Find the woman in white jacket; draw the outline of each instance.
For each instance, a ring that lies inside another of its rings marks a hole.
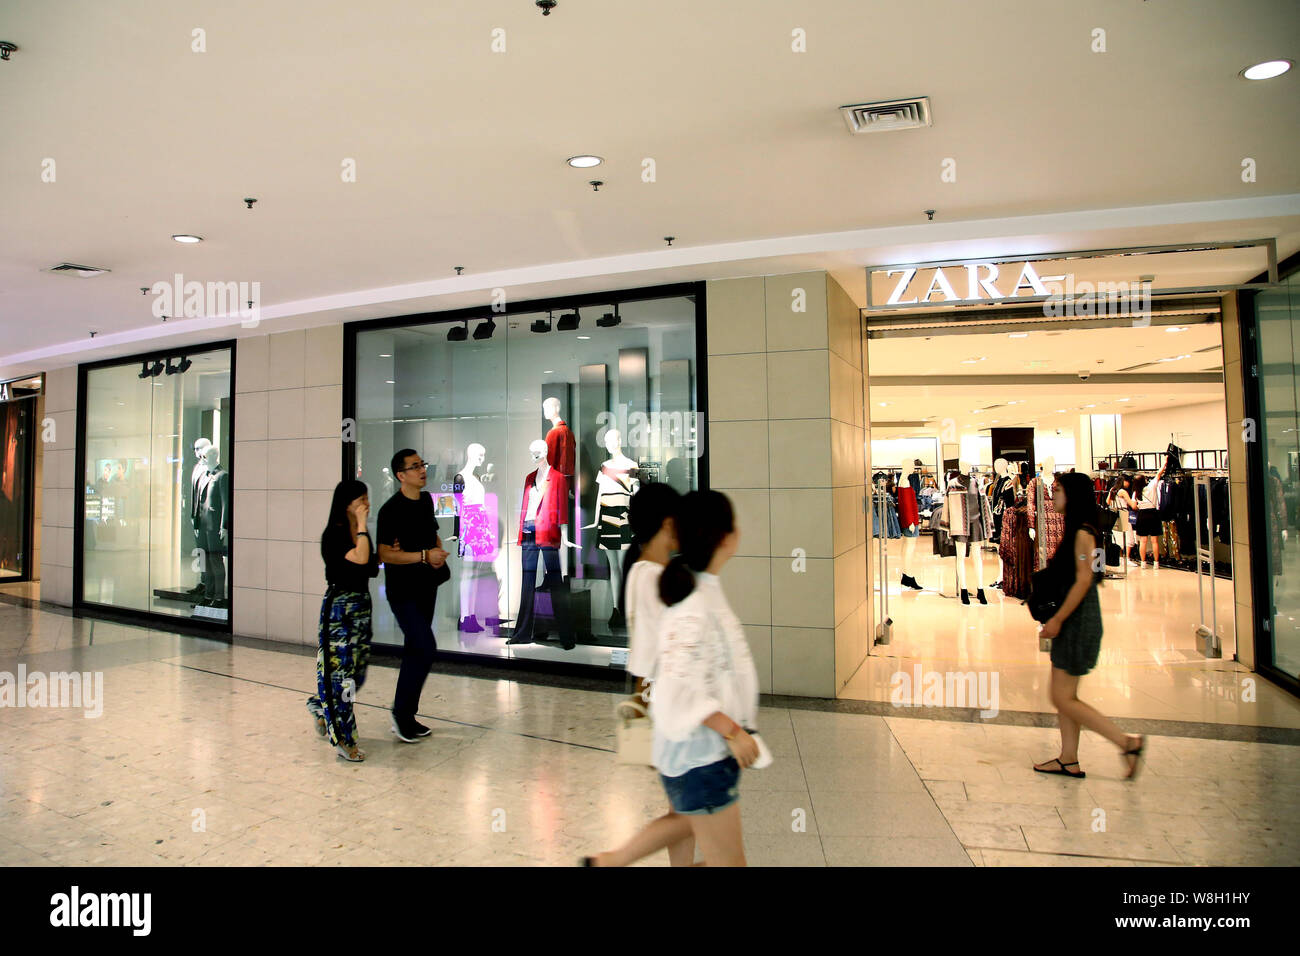
[[[666,607],[660,622],[660,650],[657,678],[652,690],[654,722],[654,760],[674,813],[688,817],[705,866],[745,866],[738,790],[740,771],[756,761],[759,749],[749,730],[755,727],[758,705],[758,676],[740,623],[727,601],[717,576],[737,549],[739,537],[730,500],[718,491],[697,491],[684,496],[678,532],[681,554],[670,561],[660,578],[660,595]]]

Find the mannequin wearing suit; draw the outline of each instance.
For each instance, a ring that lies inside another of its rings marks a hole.
[[[196,547],[203,548],[199,518],[202,486],[206,483],[208,471],[205,455],[212,443],[206,438],[201,437],[194,442],[193,449],[196,461],[191,473],[190,503],[191,523]],[[202,578],[197,585],[190,589],[189,593],[199,595],[205,591]]]
[[[203,551],[204,570],[202,576],[205,597],[211,601],[224,601],[227,596],[226,570],[223,557],[227,552],[231,523],[229,473],[220,467],[220,454],[217,446],[211,446],[203,453],[207,471],[198,488],[199,504],[198,524],[199,546]]]

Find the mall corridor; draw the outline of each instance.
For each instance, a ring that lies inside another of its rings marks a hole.
[[[573,679],[430,675],[420,713],[433,735],[408,746],[389,733],[387,711],[397,671],[388,661],[372,667],[356,708],[366,762],[349,765],[318,737],[302,702],[314,687],[314,662],[306,647],[198,638],[82,618],[0,594],[0,673],[102,673],[102,694],[79,707],[7,707],[0,742],[0,866],[450,865],[454,866],[573,865],[583,855],[619,842],[663,810],[663,790],[650,768],[615,764],[613,709],[618,689],[575,689]],[[1113,747],[1086,733],[1081,751],[1086,781],[1033,774],[1031,764],[1055,752],[1056,732],[1049,726],[1017,726],[1007,713],[991,721],[965,722],[847,711],[854,703],[765,697],[759,723],[777,759],[770,768],[743,774],[741,802],[749,863],[770,866],[1159,866],[1300,865],[1300,731],[1137,721],[1131,727],[1152,731],[1148,762],[1138,781],[1126,782]],[[662,852],[645,864],[666,865]]]

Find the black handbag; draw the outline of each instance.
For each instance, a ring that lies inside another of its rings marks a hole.
[[[1106,564],[1109,566],[1119,566],[1121,559],[1121,548],[1119,544],[1115,542],[1109,542],[1106,546]]]
[[[1043,624],[1059,611],[1065,600],[1071,586],[1063,578],[1050,564],[1042,569],[1032,574],[1030,581],[1030,592],[1026,603],[1034,620]]]
[[[1132,452],[1127,452],[1121,458],[1119,462],[1119,468],[1122,470],[1137,470],[1137,465],[1136,458]]]

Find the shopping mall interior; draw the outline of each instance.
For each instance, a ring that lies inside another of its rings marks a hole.
[[[681,780],[734,758],[755,729],[773,764],[745,768],[739,819],[731,783],[711,784],[705,816],[744,821],[744,859],[761,866],[1228,866],[1300,864],[1300,167],[1299,6],[1292,0],[1025,4],[1019,0],[608,2],[588,0],[134,3],[21,4],[0,17],[0,87],[7,105],[0,183],[8,229],[0,233],[0,726],[0,866],[567,866],[627,840],[672,806],[670,827],[708,834]],[[1033,619],[1029,598],[1058,591],[1067,485],[1095,499],[1094,588],[1078,575],[1079,611]],[[689,728],[670,731],[673,679],[699,692]],[[645,582],[674,552],[690,595]],[[697,862],[684,843],[662,840],[647,864]],[[680,635],[705,619],[659,605],[711,603],[698,643]],[[673,522],[638,524],[656,499]]]

